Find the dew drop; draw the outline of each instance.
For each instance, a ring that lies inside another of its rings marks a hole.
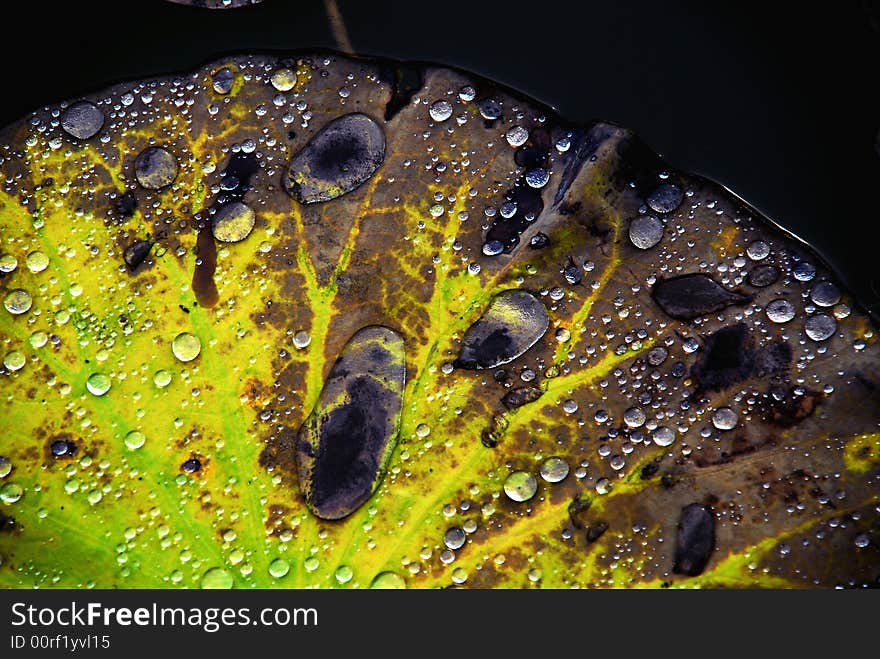
[[[746,249],[746,253],[749,258],[755,261],[761,260],[770,255],[770,247],[766,242],[759,240],[751,243]]]
[[[86,380],[86,389],[92,394],[96,396],[101,396],[107,393],[111,387],[111,381],[110,377],[102,373],[94,373]]]
[[[4,356],[3,364],[8,370],[12,372],[20,370],[25,366],[26,360],[25,356],[20,351],[11,351]]]
[[[248,206],[238,200],[224,205],[217,211],[212,220],[212,232],[215,239],[221,242],[230,243],[240,242],[249,236],[255,224],[255,212]]]
[[[4,306],[9,313],[13,315],[19,315],[27,312],[32,307],[32,299],[30,294],[26,291],[22,289],[14,289],[7,294],[4,300]]]
[[[311,341],[311,337],[308,331],[300,330],[295,333],[292,340],[293,345],[298,349],[304,349],[309,345]]]
[[[176,358],[182,362],[189,362],[195,359],[200,354],[201,348],[201,343],[198,337],[190,333],[184,332],[177,335],[172,343],[172,352]]]
[[[805,332],[810,339],[818,342],[826,340],[833,336],[836,330],[837,326],[836,320],[830,315],[826,314],[816,314],[807,319],[805,323]]]
[[[673,184],[665,184],[660,186],[651,193],[647,199],[648,206],[657,213],[669,213],[677,209],[680,205],[683,199],[683,194],[680,188]]]
[[[817,305],[823,307],[830,307],[840,302],[841,294],[838,288],[831,282],[825,281],[814,286],[810,294],[811,300]]]
[[[234,581],[232,574],[223,568],[216,567],[210,569],[203,574],[201,581],[201,589],[232,589]]]
[[[794,306],[790,301],[783,299],[776,299],[767,304],[765,311],[767,316],[772,322],[780,324],[788,322],[794,318],[796,311]]]
[[[30,271],[36,273],[44,271],[49,266],[49,260],[46,254],[39,251],[35,251],[28,254],[26,258],[26,265]]]
[[[172,379],[171,373],[165,370],[160,370],[155,372],[153,379],[154,384],[158,387],[163,388],[169,385]]]
[[[0,456],[0,478],[4,478],[10,474],[12,470],[12,464],[10,460],[6,457]]]
[[[523,502],[527,501],[533,497],[537,490],[537,482],[533,475],[524,471],[518,471],[510,474],[505,481],[503,487],[505,493],[510,500],[517,502]]]
[[[734,429],[738,422],[738,416],[735,411],[728,407],[722,407],[717,409],[712,413],[711,420],[714,427],[719,430],[725,431]]]
[[[16,268],[18,264],[17,259],[13,255],[9,254],[0,255],[0,273],[9,273],[13,272]]]
[[[335,570],[334,574],[336,581],[340,584],[345,584],[351,581],[353,577],[353,572],[352,568],[346,565],[341,565]]]
[[[285,577],[289,573],[290,565],[288,561],[282,558],[278,558],[269,563],[268,571],[271,576],[278,579]]]
[[[653,216],[647,215],[637,217],[630,222],[629,231],[629,237],[632,244],[636,247],[644,250],[652,248],[661,241],[663,234],[663,224],[659,219]]]
[[[437,100],[429,107],[429,112],[431,119],[437,122],[443,122],[450,118],[453,112],[453,106],[446,100]]]
[[[23,488],[18,484],[10,482],[3,485],[0,489],[0,499],[3,503],[12,504],[18,502],[21,498],[23,494]]]
[[[175,158],[170,152],[161,147],[149,147],[140,153],[135,160],[135,176],[139,184],[146,189],[158,190],[172,183],[178,174],[178,166]]]
[[[661,426],[652,433],[652,439],[655,444],[659,446],[664,447],[671,445],[675,439],[675,432],[670,428],[665,426]]]
[[[517,125],[512,127],[506,132],[505,136],[508,143],[511,147],[518,147],[524,144],[528,140],[529,134],[528,130],[521,126]]]
[[[137,450],[144,446],[146,439],[145,434],[137,430],[132,430],[124,437],[124,443],[127,448],[131,450]]]
[[[541,477],[546,481],[552,483],[558,483],[565,479],[569,472],[570,468],[568,463],[563,459],[559,457],[550,457],[541,464],[540,471]]]
[[[444,543],[446,547],[452,550],[456,550],[460,548],[465,544],[466,538],[466,534],[463,529],[457,527],[449,528],[444,535]]]
[[[82,101],[70,106],[61,117],[61,128],[70,135],[79,139],[89,139],[99,132],[104,123],[103,113],[92,102]]]
[[[273,72],[271,76],[271,84],[278,92],[286,92],[292,90],[295,86],[297,82],[297,76],[296,72],[288,68],[282,68]]]
[[[370,585],[371,589],[406,589],[406,582],[401,576],[393,572],[387,571],[377,574],[376,576],[372,581]]]

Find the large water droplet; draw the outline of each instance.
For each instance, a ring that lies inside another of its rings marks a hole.
[[[4,306],[9,313],[13,315],[19,315],[27,312],[32,307],[32,299],[30,294],[26,291],[22,289],[12,289],[7,295],[4,300]]]
[[[282,558],[278,558],[269,563],[268,571],[271,576],[277,579],[283,578],[289,573],[290,565],[288,561]]]
[[[201,581],[201,589],[232,589],[234,582],[232,574],[228,571],[219,567],[209,569],[204,574]]]
[[[110,377],[103,373],[94,373],[86,380],[86,389],[92,394],[96,396],[101,396],[107,393],[111,387],[111,381]]]
[[[61,126],[68,134],[79,139],[89,139],[99,132],[104,123],[103,113],[92,102],[82,101],[70,106],[61,117]]]
[[[224,205],[215,214],[212,221],[212,232],[216,240],[222,242],[233,243],[241,241],[249,236],[255,224],[255,212],[243,202],[235,201]]]
[[[149,147],[140,153],[135,161],[135,177],[141,186],[148,189],[157,190],[171,184],[177,176],[178,166],[175,158],[170,152],[161,147]]]
[[[518,471],[510,474],[505,481],[503,487],[505,493],[510,500],[517,502],[524,502],[529,500],[537,493],[537,481],[533,475],[524,471]]]
[[[198,337],[190,333],[184,332],[177,335],[172,342],[172,352],[176,358],[182,362],[188,362],[197,358],[201,350],[201,343]]]
[[[378,574],[373,580],[370,585],[370,589],[406,589],[406,582],[401,576],[393,572],[387,571]]]

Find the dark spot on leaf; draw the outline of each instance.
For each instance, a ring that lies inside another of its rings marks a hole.
[[[717,330],[707,338],[703,350],[702,358],[694,365],[691,374],[697,382],[701,391],[720,390],[745,379],[751,374],[754,364],[754,355],[749,346],[749,329],[745,324],[740,323]]]
[[[125,249],[123,256],[126,265],[130,271],[135,271],[146,259],[154,243],[147,240],[140,240],[135,242]]]
[[[386,122],[391,120],[399,111],[410,104],[414,95],[424,86],[424,70],[418,66],[401,62],[396,67],[383,69],[380,74],[380,78],[387,82],[392,87],[392,94],[385,108],[384,118]]]
[[[652,461],[642,467],[640,474],[641,480],[648,480],[655,476],[659,469],[659,465],[655,462]]]
[[[757,266],[750,271],[748,275],[748,283],[753,286],[758,288],[769,286],[776,282],[779,277],[779,270],[774,266],[767,264]]]
[[[191,458],[183,462],[181,466],[181,470],[185,473],[191,474],[200,471],[202,466],[201,461],[197,458]]]
[[[339,519],[353,512],[370,497],[378,485],[398,433],[405,375],[403,340],[389,328],[374,326],[362,329],[354,335],[331,370],[315,409],[300,430],[297,445],[297,458],[300,483],[310,509],[318,516],[325,519]]]
[[[683,508],[679,520],[677,530],[677,538],[673,572],[689,576],[696,576],[702,573],[714,549],[715,541],[715,523],[713,511],[708,507],[695,503]]]
[[[6,532],[8,533],[14,531],[16,527],[16,522],[14,518],[10,516],[7,516],[0,512],[0,533]]]
[[[521,387],[512,390],[505,394],[501,402],[509,409],[514,409],[535,401],[539,399],[543,393],[538,387]]]
[[[132,192],[127,192],[119,196],[118,196],[113,205],[116,213],[118,215],[122,218],[129,218],[134,215],[137,205],[136,198]]]
[[[251,179],[260,168],[259,162],[255,153],[248,153],[240,152],[232,155],[222,175],[221,184],[221,194],[218,200],[219,203],[227,203],[233,201],[241,201],[246,193],[251,189]]]
[[[728,290],[707,275],[699,273],[693,273],[659,281],[654,286],[651,293],[654,300],[668,316],[683,320],[691,320],[733,305],[741,305],[750,301],[751,297]]]
[[[782,428],[792,427],[812,415],[817,407],[821,394],[817,392],[808,390],[800,394],[795,388],[791,388],[787,393],[783,391],[775,392],[771,390],[759,403],[758,407],[760,416],[763,421]]]
[[[782,371],[788,368],[792,360],[792,349],[790,345],[787,341],[781,339],[768,345],[757,351],[754,370],[759,375],[770,374]]]
[[[353,112],[329,123],[301,150],[292,159],[284,183],[288,192],[303,204],[328,201],[354,190],[372,177],[385,159],[385,137],[382,128],[369,116]]]
[[[575,527],[579,529],[586,527],[584,515],[591,505],[592,499],[588,497],[582,497],[572,500],[567,509],[570,520]]]
[[[495,296],[482,317],[467,330],[462,340],[462,349],[454,365],[468,369],[490,368],[510,362],[524,353],[545,334],[549,326],[549,319],[545,307],[537,298],[527,291],[514,289],[501,292]]]
[[[606,522],[600,521],[589,526],[586,531],[586,539],[588,543],[592,543],[598,540],[607,530],[609,526]]]
[[[211,227],[207,224],[199,228],[197,239],[197,258],[191,284],[193,291],[199,304],[204,307],[211,308],[219,302],[219,295],[214,278],[217,260],[217,250]]]

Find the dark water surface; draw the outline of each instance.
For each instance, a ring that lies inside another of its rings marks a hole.
[[[551,105],[570,120],[605,119],[634,130],[677,167],[714,178],[818,249],[831,262],[863,304],[880,314],[880,146],[877,139],[880,126],[880,2],[851,0],[825,4],[753,2],[723,3],[669,0],[662,2],[525,2],[519,1],[424,2],[412,0],[339,0],[351,40],[357,53],[436,62],[460,67],[497,80]],[[6,6],[2,46],[5,61],[0,121],[4,125],[43,104],[52,103],[123,80],[190,70],[223,54],[260,50],[303,50],[335,47],[321,0],[266,0],[260,6],[224,11],[197,10],[158,0],[125,2],[18,3],[15,12]]]

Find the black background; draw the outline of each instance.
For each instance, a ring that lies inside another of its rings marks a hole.
[[[880,313],[880,281],[877,198],[880,191],[880,101],[880,1],[848,0],[833,3],[717,2],[670,0],[648,2],[582,1],[340,0],[339,5],[357,53],[438,62],[470,70],[526,93],[550,105],[570,120],[606,119],[634,130],[675,166],[707,176],[723,184],[813,246],[828,259],[865,306]],[[6,124],[41,105],[80,95],[122,80],[190,70],[223,54],[258,50],[303,50],[335,47],[322,0],[265,0],[260,6],[213,12],[157,1],[81,2],[33,3],[4,4],[1,124]]]

